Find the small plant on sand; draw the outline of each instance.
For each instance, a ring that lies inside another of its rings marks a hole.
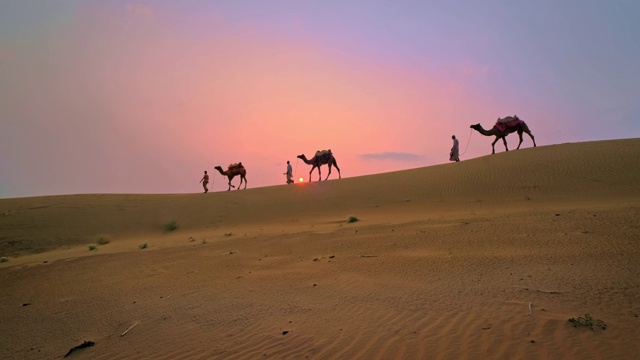
[[[208,239],[204,238],[201,240],[201,244],[207,244],[207,240]]]
[[[229,233],[225,233],[224,236],[227,237],[231,237],[232,235],[232,234],[230,231]]]
[[[572,318],[568,320],[574,327],[587,327],[591,329],[591,330],[598,329],[606,330],[607,326],[603,321],[599,319],[594,319],[588,312],[584,317]]]
[[[104,234],[100,234],[95,236],[95,241],[96,241],[98,245],[105,245],[111,242],[111,237],[108,235]]]
[[[9,258],[5,257],[0,257],[0,263],[8,262],[9,260]]]
[[[165,230],[168,231],[173,231],[177,229],[178,228],[178,224],[176,220],[172,220],[164,225]]]
[[[92,251],[97,249],[97,246],[95,244],[92,244],[88,245],[89,252],[90,251]]]
[[[355,216],[349,216],[348,218],[348,222],[351,223],[359,221],[359,219]]]
[[[143,243],[139,245],[138,246],[140,250],[145,249],[149,246],[148,245],[145,241],[145,243]]]

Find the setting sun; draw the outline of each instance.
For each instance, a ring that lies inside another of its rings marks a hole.
[[[300,183],[304,182],[304,178],[302,177],[300,177],[299,180]]]

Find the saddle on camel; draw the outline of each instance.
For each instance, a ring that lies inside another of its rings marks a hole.
[[[331,149],[327,149],[329,150],[320,150],[316,151],[315,156],[316,158],[321,159],[328,159],[333,156]]]
[[[508,116],[504,118],[498,118],[496,122],[495,126],[499,131],[503,132],[507,130],[508,128],[515,127],[523,123],[523,120],[522,120],[516,115],[512,116]]]

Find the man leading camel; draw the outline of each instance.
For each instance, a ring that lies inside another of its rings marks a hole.
[[[452,135],[453,142],[453,146],[450,152],[450,161],[454,161],[458,162],[460,161],[459,156],[459,142],[455,135]]]
[[[292,172],[292,167],[289,160],[288,162],[287,160],[287,167],[286,172],[287,184],[290,184],[294,182]]]
[[[204,192],[205,193],[209,192],[208,191],[207,185],[209,181],[209,176],[207,173],[207,171],[204,171],[204,175],[202,179],[199,182],[203,184]]]

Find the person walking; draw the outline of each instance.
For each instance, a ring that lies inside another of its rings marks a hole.
[[[204,193],[207,193],[209,191],[207,185],[209,181],[209,176],[207,172],[208,171],[204,171],[204,175],[200,181],[203,185],[204,191]]]
[[[455,135],[452,135],[453,145],[450,152],[450,161],[454,161],[458,162],[460,161],[459,156],[459,142]]]
[[[292,172],[292,167],[289,160],[288,162],[287,160],[287,165],[286,172],[287,184],[290,184],[294,182]]]

